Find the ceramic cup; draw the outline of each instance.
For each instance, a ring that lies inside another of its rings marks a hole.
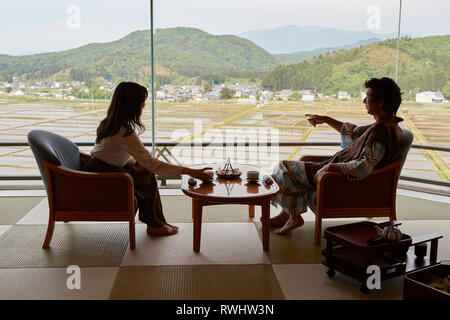
[[[257,171],[248,171],[247,174],[247,178],[252,180],[256,180],[259,179],[259,172]]]

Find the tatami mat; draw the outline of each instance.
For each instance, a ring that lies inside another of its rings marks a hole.
[[[40,197],[0,197],[0,225],[11,225],[16,223],[34,207],[40,202],[44,199],[46,202],[46,198]]]
[[[179,223],[179,232],[169,237],[149,237],[145,231],[145,225],[136,225],[136,250],[127,250],[122,265],[127,266],[184,265],[215,264],[261,264],[270,263],[266,253],[263,251],[262,244],[253,223],[206,223],[202,225],[201,242],[201,247],[198,253],[193,251],[193,223]]]
[[[341,273],[337,272],[333,278],[329,278],[326,273],[327,269],[324,265],[318,264],[284,264],[282,265],[273,265],[274,271],[276,275],[285,296],[289,300],[349,300],[386,299],[391,300],[402,299],[403,295],[403,277],[396,278],[381,282],[381,289],[377,289],[371,290],[369,295],[363,294],[360,290],[361,283]]]
[[[397,201],[397,220],[450,220],[450,204],[404,196],[398,196]],[[48,202],[46,198],[25,198],[22,205],[22,200],[13,202],[4,200],[12,209],[16,203],[21,204],[18,209],[14,209],[9,211],[5,209],[4,218],[0,217],[0,224],[48,224]],[[248,218],[248,205],[220,205],[216,206],[203,207],[203,216],[202,221],[205,223],[234,223],[259,221],[260,215],[260,207],[255,206],[255,218]],[[165,218],[171,223],[192,223],[192,199],[186,196],[161,196]],[[313,213],[309,211],[303,215],[304,221],[314,221],[315,217]],[[280,210],[271,205],[271,216],[276,215]],[[137,218],[135,223],[141,223]]]
[[[212,300],[275,300],[284,299],[283,294],[271,265],[202,265],[200,266],[175,266],[153,267],[121,267],[111,295],[111,299],[141,299],[164,300],[195,300],[199,299]]]
[[[298,263],[307,264],[314,264],[321,263],[323,259],[321,251],[326,245],[325,240],[322,239],[321,246],[314,246],[314,222],[310,221],[306,221],[304,225],[284,235],[278,235],[271,230],[270,235],[270,249],[267,253],[272,264],[294,264]],[[354,222],[342,219],[338,221],[330,221],[324,220],[322,224],[323,227],[322,234],[326,227],[345,224]],[[259,236],[262,240],[262,224],[258,221],[256,224]]]
[[[0,237],[0,268],[33,268],[66,267],[70,265],[103,267],[119,266],[129,243],[128,225],[122,224],[68,225],[56,225],[49,249],[41,249],[46,233],[46,226],[40,225],[14,225]]]
[[[166,219],[180,228],[179,234],[168,237],[149,237],[145,231],[145,224],[136,224],[136,250],[129,250],[129,225],[121,222],[71,223],[60,223],[56,225],[50,249],[42,249],[48,222],[48,210],[47,197],[0,198],[0,299],[192,299],[235,300],[296,299],[402,299],[403,277],[382,282],[382,290],[374,290],[367,296],[360,293],[358,282],[340,273],[331,279],[326,275],[321,252],[325,245],[324,238],[320,246],[314,246],[314,215],[309,211],[304,215],[305,225],[285,235],[278,235],[270,231],[270,251],[262,251],[260,209],[256,207],[254,220],[248,217],[248,206],[235,205],[204,207],[200,253],[193,252],[193,230],[191,208],[191,199],[183,195],[163,195],[162,200]],[[439,242],[438,259],[448,264],[450,260],[450,231],[449,203],[433,201],[406,196],[398,196],[397,213],[403,232],[413,236],[429,233],[439,233],[445,235]],[[80,265],[82,273],[82,289],[77,291],[69,290],[64,285],[69,276],[64,269],[71,265]],[[327,227],[355,222],[362,219],[323,220],[322,233]],[[271,216],[277,214],[278,209],[271,207]]]
[[[7,231],[11,226],[12,225],[0,225],[0,238],[1,236],[1,235]]]
[[[222,222],[227,223],[238,222],[251,222],[254,220],[249,217],[247,205],[218,205],[216,206],[208,206],[203,208],[203,214],[202,221],[205,223],[215,223]],[[167,221],[171,223],[192,223],[192,205],[191,198],[184,196],[162,196],[163,211]],[[47,224],[49,211],[47,198],[45,198],[27,210],[30,212],[13,223],[24,224]],[[136,223],[141,223],[138,219],[138,214],[136,214]],[[260,209],[256,207],[256,211],[260,211]]]
[[[400,220],[450,220],[450,204],[446,203],[422,199],[411,197],[401,196],[397,196],[397,219]]]
[[[80,288],[67,287],[67,280],[73,273],[66,273],[67,268],[50,268],[28,269],[0,269],[0,300],[77,300],[81,299],[86,300],[105,300],[109,298],[119,268],[115,267],[109,268],[80,268]]]
[[[25,215],[15,224],[20,225],[47,225],[49,217],[49,208],[47,198],[45,198],[36,205]],[[72,224],[102,224],[106,222],[90,221],[74,221],[66,223],[58,221],[56,224],[65,224],[63,225]],[[122,224],[126,224],[126,222],[121,222],[109,221],[105,223],[114,224],[118,223]],[[141,223],[138,219],[138,215],[136,215],[136,223]]]
[[[203,207],[202,211],[203,215],[202,221],[205,223],[214,222],[248,222],[253,220],[249,218],[248,211],[248,205],[217,205],[211,206]],[[175,223],[188,223],[192,222],[192,199],[186,196],[162,196],[161,199],[166,220]]]

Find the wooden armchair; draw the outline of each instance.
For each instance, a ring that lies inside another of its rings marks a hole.
[[[394,156],[395,161],[381,168],[375,170],[366,178],[357,182],[350,182],[341,173],[325,171],[319,174],[315,190],[309,192],[307,202],[308,206],[315,214],[315,244],[320,246],[321,240],[321,235],[322,219],[327,218],[383,217],[388,217],[390,221],[396,220],[396,192],[398,179],[402,168],[413,140],[413,136],[411,132],[403,129],[403,133],[401,142]],[[327,156],[302,156],[299,161],[323,161]]]
[[[33,130],[28,135],[29,146],[33,152],[46,188],[49,205],[49,222],[43,248],[48,248],[51,241],[56,221],[125,221],[129,223],[130,243],[130,249],[135,249],[135,215],[137,207],[134,191],[134,186],[132,178],[129,174],[120,172],[102,173],[96,173],[80,171],[82,164],[90,155],[80,153],[77,146],[69,140],[56,134],[39,130]]]

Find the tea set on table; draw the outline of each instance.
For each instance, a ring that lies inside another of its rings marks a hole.
[[[223,168],[215,171],[211,170],[205,171],[211,178],[210,180],[202,180],[203,183],[211,183],[214,181],[214,177],[216,174],[218,178],[230,180],[237,179],[243,174],[238,168],[233,168],[231,164],[229,157]],[[258,184],[260,180],[259,175],[260,177],[260,172],[255,170],[250,170],[246,172],[247,178],[247,182],[250,184]],[[263,178],[265,184],[269,185],[273,183],[273,181],[271,177],[266,174]],[[193,178],[189,178],[188,184],[192,186],[196,185],[197,180]]]

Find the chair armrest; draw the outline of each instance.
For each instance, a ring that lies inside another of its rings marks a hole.
[[[49,182],[49,198],[53,201],[54,209],[59,210],[84,211],[129,211],[134,213],[134,186],[132,177],[128,173],[120,172],[111,172],[103,173],[85,172],[71,169],[55,165],[44,160],[44,165],[46,169],[47,179]]]
[[[400,173],[402,162],[403,158],[400,158],[395,161],[381,168],[376,169],[371,172],[371,175],[379,175],[389,171],[396,170],[398,170],[398,176]]]
[[[354,182],[348,180],[342,173],[326,171],[320,172],[317,178],[317,190],[316,205],[322,200],[322,205],[326,207],[350,207],[354,208],[375,207],[387,207],[392,206],[395,202],[395,197],[401,159],[390,164],[373,171],[369,176],[362,180]]]
[[[311,155],[304,155],[299,158],[299,161],[304,161],[319,162],[323,161],[330,156]]]
[[[90,158],[90,154],[84,153],[85,152],[80,152],[80,158],[85,159],[86,159]]]
[[[341,182],[347,181],[346,177],[340,172],[332,171],[322,171],[317,174],[317,187],[320,183],[321,184],[323,185],[327,179],[331,179],[333,178],[339,181],[343,181]]]

